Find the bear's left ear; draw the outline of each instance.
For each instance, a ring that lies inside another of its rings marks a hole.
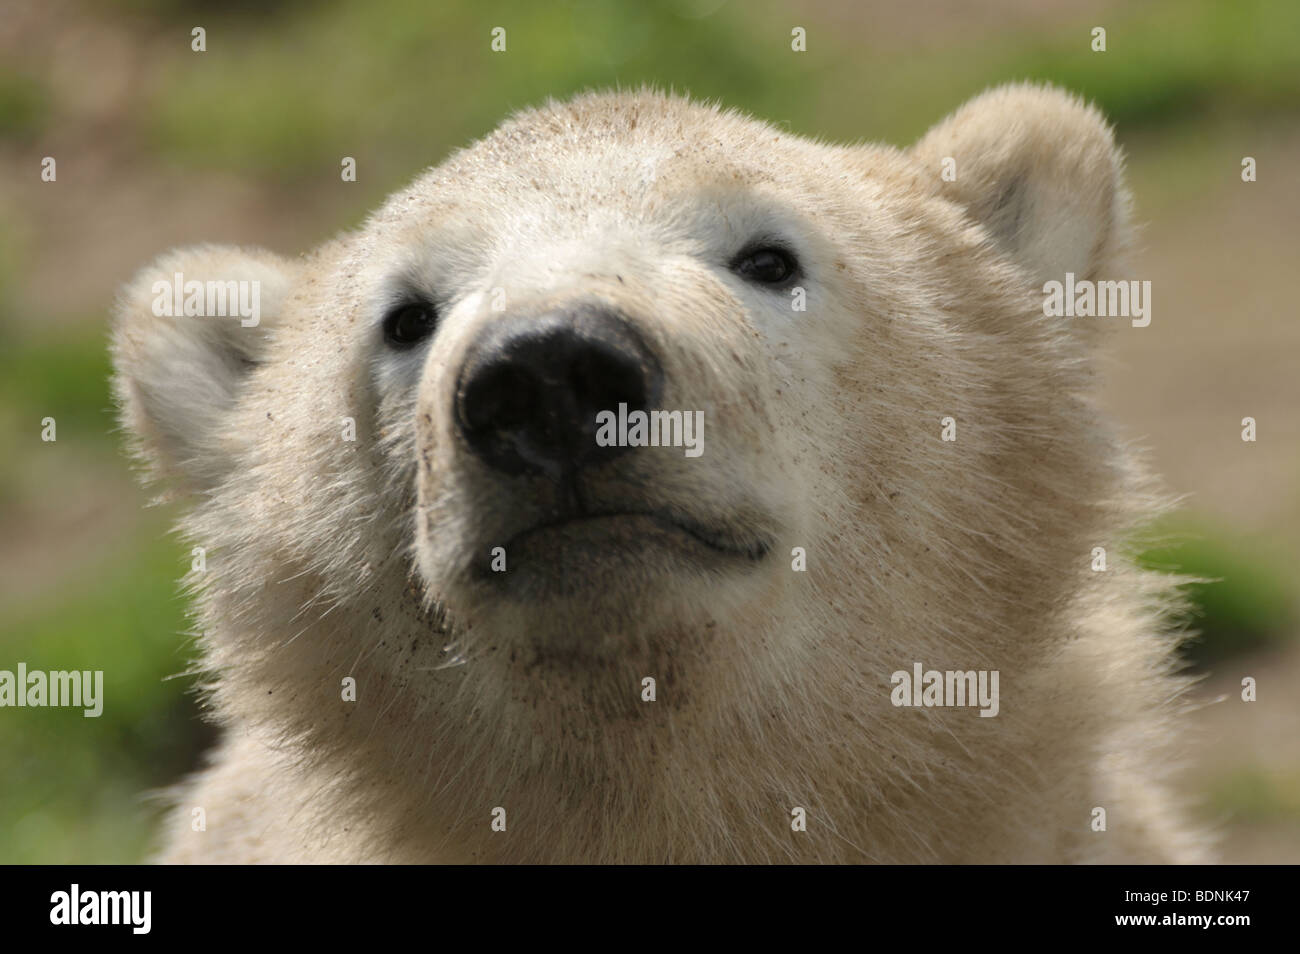
[[[165,480],[187,492],[207,490],[228,473],[232,464],[225,439],[228,416],[251,370],[261,361],[299,267],[266,251],[222,246],[202,246],[171,251],[138,273],[118,295],[112,339],[114,365],[113,388],[124,428],[131,436],[135,452],[146,464],[151,478]]]
[[[978,96],[933,128],[911,150],[912,157],[939,183],[939,193],[965,207],[1006,253],[1040,283],[1074,273],[1077,278],[1092,280],[1115,269],[1129,242],[1129,197],[1123,183],[1122,159],[1109,126],[1099,112],[1076,97],[1052,87],[1021,84],[1000,87]]]

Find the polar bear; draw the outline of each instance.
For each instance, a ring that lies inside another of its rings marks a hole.
[[[114,321],[115,396],[149,478],[189,503],[182,531],[205,556],[191,575],[207,705],[225,735],[209,766],[176,791],[163,862],[1185,862],[1206,858],[1206,842],[1169,790],[1184,689],[1164,622],[1172,584],[1125,559],[1125,537],[1162,505],[1157,490],[1099,414],[1092,396],[1097,319],[1047,317],[1045,282],[1121,275],[1130,208],[1112,132],[1096,110],[1056,89],[1015,84],[979,95],[909,149],[814,142],[732,111],[651,90],[590,94],[524,111],[389,198],[362,226],[293,261],[260,250],[207,246],[167,253],[123,289]],[[259,307],[227,318],[212,313],[213,285]]]

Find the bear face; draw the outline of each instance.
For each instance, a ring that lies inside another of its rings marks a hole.
[[[1055,91],[1014,86],[978,98],[909,150],[817,144],[732,112],[650,92],[591,95],[525,112],[391,197],[363,226],[293,263],[261,251],[206,247],[170,254],[139,275],[120,300],[114,341],[122,416],[152,474],[193,498],[183,529],[209,556],[194,586],[214,710],[238,739],[201,783],[217,802],[258,801],[257,772],[276,776],[276,791],[329,790],[328,803],[277,827],[269,857],[564,860],[829,858],[921,861],[944,856],[925,832],[927,815],[992,813],[986,788],[1044,732],[1062,730],[1049,786],[1031,797],[1030,857],[1086,805],[1060,806],[1061,786],[1097,790],[1096,742],[1149,710],[1124,680],[1087,679],[1060,662],[1065,643],[1092,634],[1104,607],[1115,630],[1152,630],[1123,653],[1151,681],[1168,654],[1143,606],[1156,584],[1124,569],[1101,594],[1085,559],[1151,503],[1088,399],[1090,332],[1043,316],[1040,283],[1068,272],[1092,278],[1113,268],[1127,238],[1127,204],[1111,134],[1096,112]],[[889,707],[889,675],[917,660],[938,668],[1001,670],[1020,702],[996,721]],[[173,280],[259,283],[258,320],[159,316],[150,304]],[[664,447],[609,444],[599,429],[622,414],[667,412]],[[814,802],[830,823],[799,847],[778,836],[789,805]],[[494,843],[483,817],[512,797],[534,832]],[[1082,711],[1051,715],[1050,696],[1086,696]],[[945,794],[904,796],[919,771]],[[355,679],[356,699],[340,701],[341,680]],[[956,180],[940,178],[942,159],[955,158]],[[956,423],[957,441],[940,440],[945,418]]]

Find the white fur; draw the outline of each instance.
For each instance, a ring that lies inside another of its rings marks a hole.
[[[209,248],[172,253],[127,289],[116,324],[117,392],[152,473],[197,493],[184,532],[209,549],[208,572],[192,580],[211,710],[228,734],[212,765],[179,791],[165,861],[1185,861],[1203,858],[1201,841],[1164,789],[1182,690],[1160,615],[1172,598],[1168,579],[1136,570],[1122,553],[1125,535],[1160,505],[1126,450],[1110,434],[1090,397],[1089,337],[1041,315],[1043,276],[1111,274],[1127,239],[1127,201],[1110,132],[1097,113],[1057,90],[1009,86],[974,100],[910,150],[816,144],[731,112],[651,92],[591,95],[525,112],[393,196],[364,226],[289,266],[267,255]],[[639,452],[591,481],[594,499],[669,507],[740,537],[771,540],[771,555],[752,568],[718,565],[637,523],[599,550],[566,549],[564,586],[543,586],[544,554],[524,554],[513,599],[470,573],[471,563],[545,511],[545,501],[490,474],[455,437],[451,408],[461,355],[490,321],[493,289],[503,289],[510,314],[599,300],[634,322],[665,365],[664,407],[705,411],[707,451],[700,459]],[[264,328],[209,331],[195,319],[154,319],[139,289],[180,265],[202,279],[269,267],[284,279]],[[892,707],[889,674],[919,661],[928,668],[1001,671],[1001,713]],[[784,236],[806,266],[807,312],[792,312],[788,295],[746,285],[726,268],[731,255],[756,234]],[[401,356],[383,348],[377,322],[403,281],[437,301],[442,323],[431,345]],[[1089,570],[1094,545],[1111,552],[1108,572]],[[956,157],[958,182],[941,183],[938,161]],[[939,441],[941,417],[958,420],[958,442]],[[642,677],[657,678],[658,702],[640,701]],[[791,548],[807,549],[808,572],[791,572]],[[807,809],[808,831],[790,831],[793,807]],[[1090,831],[1093,807],[1107,809],[1108,831]],[[192,807],[207,809],[207,831],[191,831]],[[358,680],[357,702],[339,698],[345,676]],[[344,416],[357,420],[357,442],[340,440]],[[507,809],[507,831],[490,830],[493,808]]]

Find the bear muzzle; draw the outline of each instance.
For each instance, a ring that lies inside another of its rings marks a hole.
[[[597,416],[624,407],[644,411],[655,405],[663,393],[663,371],[658,358],[626,319],[611,310],[593,305],[581,305],[536,316],[516,315],[490,323],[468,349],[458,379],[455,404],[457,429],[474,455],[490,468],[508,475],[539,474],[561,483],[581,469],[627,453],[628,447],[597,442]]]

